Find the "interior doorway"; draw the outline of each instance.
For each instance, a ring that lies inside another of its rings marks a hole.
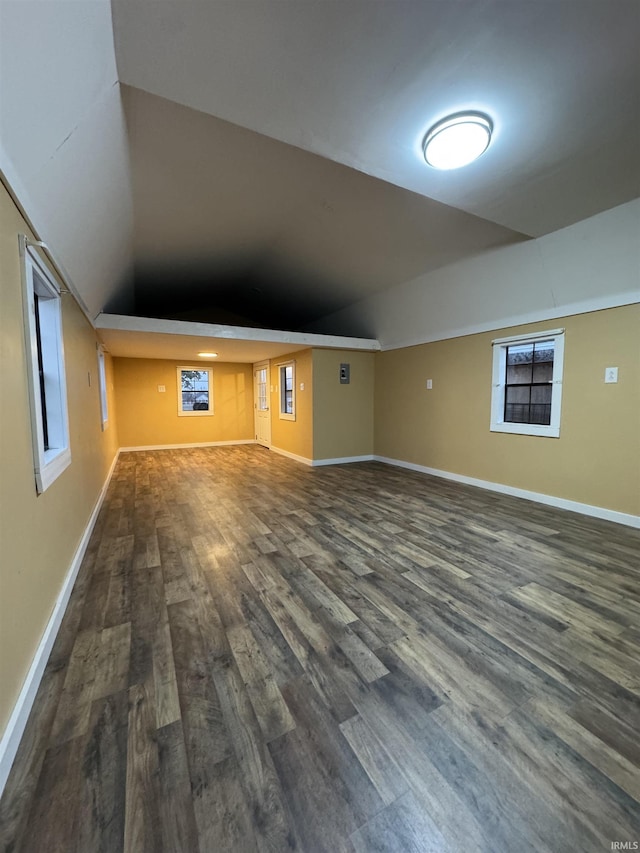
[[[257,443],[266,447],[271,447],[271,428],[270,395],[270,372],[269,361],[253,364],[254,382],[254,402],[255,434]]]

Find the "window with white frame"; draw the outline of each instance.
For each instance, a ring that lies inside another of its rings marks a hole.
[[[564,344],[564,329],[550,331],[493,340],[493,364],[491,430],[503,432],[551,437],[559,437],[560,425]]]
[[[71,453],[69,439],[67,402],[60,291],[52,271],[24,237],[20,241],[24,283],[23,293],[25,338],[27,349],[27,365],[35,477],[38,494],[44,492],[71,463]]]
[[[296,409],[295,404],[295,363],[292,361],[279,365],[279,385],[280,407],[280,419],[291,420],[295,420],[295,413]]]
[[[178,397],[178,416],[208,416],[213,415],[213,373],[212,368],[205,368],[193,366],[178,366],[177,371]]]
[[[97,346],[98,364],[98,377],[99,383],[100,405],[102,430],[105,431],[108,421],[108,400],[107,391],[106,368],[104,351],[101,346]]]

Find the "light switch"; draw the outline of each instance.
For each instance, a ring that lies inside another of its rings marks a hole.
[[[605,370],[605,383],[618,383],[618,367],[607,367]]]
[[[426,382],[426,386],[427,390],[431,390],[433,386],[432,379],[427,379]]]
[[[157,386],[158,392],[162,393],[166,392],[166,388],[165,385],[159,385]]]

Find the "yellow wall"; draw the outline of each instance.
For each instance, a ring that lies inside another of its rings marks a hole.
[[[312,354],[310,349],[272,359],[270,363],[270,381],[272,389],[270,407],[271,412],[272,446],[306,459],[313,459],[313,377]],[[279,416],[279,364],[291,360],[295,361],[296,369],[296,421],[282,420]],[[304,390],[300,390],[300,383],[304,383]]]
[[[376,354],[375,452],[379,455],[627,513],[640,514],[640,305],[633,305]],[[561,433],[558,439],[489,432],[492,370],[492,338],[562,327],[566,328]],[[619,384],[604,384],[604,371],[607,366],[619,367]],[[425,390],[426,379],[433,379],[433,390]]]
[[[122,447],[130,447],[244,440],[254,440],[252,369],[251,364],[206,363],[213,371],[213,416],[178,416],[177,367],[187,362],[170,360],[114,358],[114,366],[116,407],[118,412],[118,433]],[[164,385],[167,391],[158,393],[158,385]]]
[[[313,349],[313,459],[326,459],[369,455],[373,454],[373,415],[375,358],[373,353],[338,350],[325,350]],[[340,363],[350,363],[350,384],[341,384],[339,380]]]
[[[21,273],[17,234],[31,232],[4,188],[0,185],[0,428],[0,733],[4,730],[109,469],[118,445],[113,418],[104,433],[101,428],[97,373],[96,334],[69,295],[63,297],[63,328],[66,362],[72,463],[40,497],[35,491],[22,310]]]

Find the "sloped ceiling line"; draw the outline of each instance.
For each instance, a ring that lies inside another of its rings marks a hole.
[[[270,0],[245,0],[241,3],[119,0],[85,2],[6,0],[0,4],[0,166],[93,316],[103,310],[234,321],[300,329],[348,306],[458,262],[545,235],[640,196],[640,80],[638,53],[640,7],[635,0],[583,0],[559,3],[493,0],[420,0],[335,3],[313,0],[293,4]],[[494,143],[476,164],[453,174],[429,170],[420,156],[420,139],[431,122],[462,106],[489,111],[495,122]]]

